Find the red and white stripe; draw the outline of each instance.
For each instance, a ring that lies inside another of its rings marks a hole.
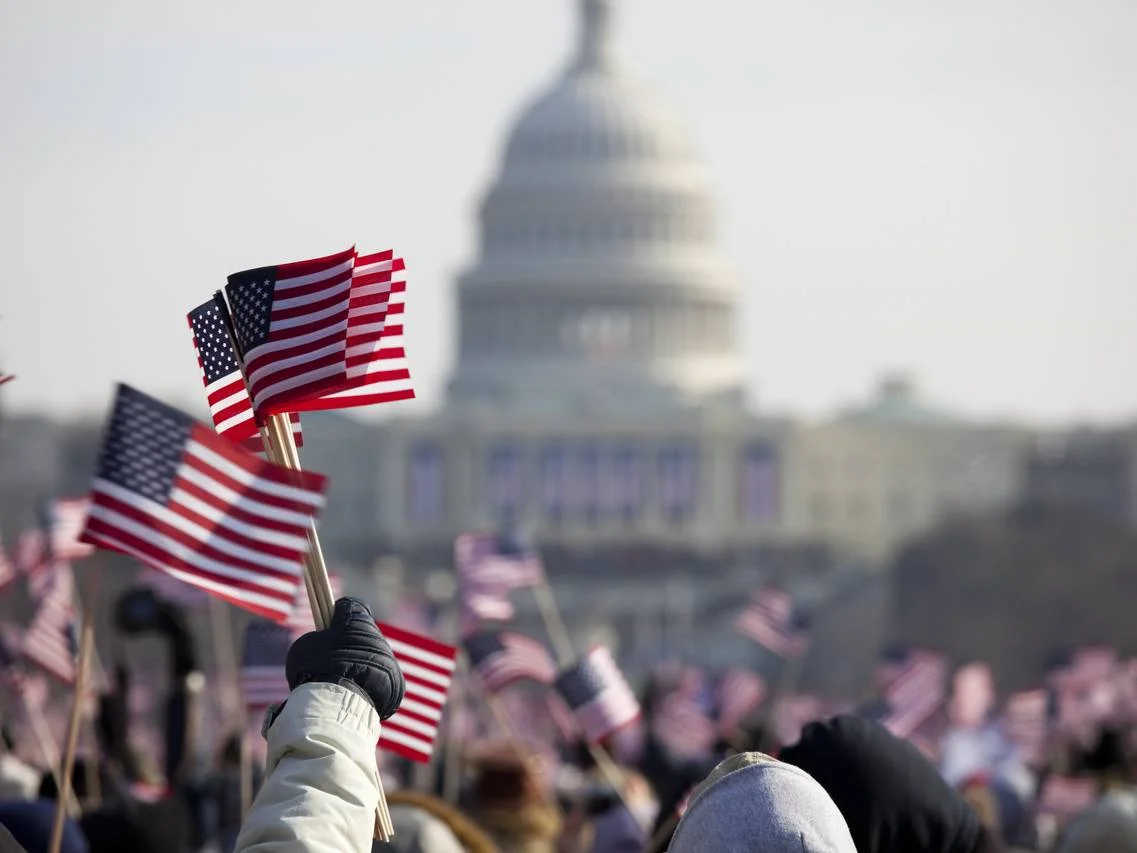
[[[262,417],[279,413],[305,410],[304,402],[341,388],[346,379],[346,357],[348,313],[355,249],[351,249],[327,257],[276,266],[268,334],[265,341],[246,350],[244,361],[255,411]]]
[[[302,585],[301,564],[308,549],[307,531],[324,503],[325,477],[310,472],[291,471],[253,456],[197,423],[193,425],[165,505],[97,476],[92,484],[92,505],[83,540],[133,556],[148,565],[253,612],[279,622],[288,618],[292,611],[298,585]]]
[[[90,545],[78,540],[85,526],[90,500],[86,498],[54,500],[51,504],[50,512],[51,520],[51,553],[54,559],[70,560],[83,558],[91,555],[95,549]]]
[[[401,275],[406,264],[389,250],[357,257],[353,271],[348,315],[346,361],[346,377],[340,389],[304,403],[303,410],[334,409],[380,404],[415,398],[404,343],[404,327],[406,282]]]
[[[24,637],[22,649],[24,656],[61,681],[71,684],[75,677],[75,664],[71,633],[75,619],[74,602],[74,578],[70,565],[57,560],[45,574],[45,582],[36,613]]]
[[[457,649],[424,636],[384,623],[377,623],[390,644],[406,680],[406,695],[398,711],[382,725],[379,746],[416,762],[428,762],[431,756],[446,702],[450,684],[454,674]]]
[[[0,385],[4,385],[13,380],[17,377],[13,374],[9,373],[0,370]]]
[[[38,528],[31,528],[22,532],[18,539],[15,551],[15,566],[17,571],[26,575],[30,578],[36,575],[47,564],[47,539],[42,529]]]
[[[655,713],[652,728],[654,735],[675,755],[683,757],[694,757],[708,754],[718,737],[717,725],[702,709],[694,697],[681,690],[675,690],[666,696]]]
[[[766,693],[766,685],[761,676],[748,670],[738,669],[731,669],[724,675],[719,687],[719,726],[722,733],[732,733],[746,717],[760,705]]]
[[[889,712],[880,723],[897,737],[906,738],[912,735],[918,727],[942,706],[946,695],[945,682],[948,670],[947,660],[943,655],[927,650],[916,650],[911,653],[897,678],[884,694],[889,706]]]

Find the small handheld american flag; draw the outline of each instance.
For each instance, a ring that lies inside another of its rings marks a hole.
[[[501,539],[494,534],[476,533],[464,533],[455,539],[454,555],[465,633],[473,631],[479,621],[506,621],[512,618],[514,611],[509,595],[511,589],[539,584],[544,576],[543,565],[537,553],[523,549],[503,548]]]
[[[531,680],[548,685],[552,684],[556,676],[556,666],[547,648],[538,641],[515,632],[503,631],[499,632],[485,631],[466,638],[463,643],[472,667],[478,674],[488,691],[495,693],[518,681]]]
[[[51,557],[55,559],[71,560],[85,558],[95,551],[91,545],[81,542],[79,537],[83,530],[89,509],[89,501],[86,497],[76,499],[62,499],[49,502],[46,509]]]
[[[277,413],[305,411],[304,402],[343,388],[347,375],[347,335],[350,289],[356,250],[352,249],[321,258],[242,271],[229,276],[226,292],[256,414],[263,419]]]
[[[41,591],[36,612],[23,640],[23,653],[25,657],[59,680],[69,684],[75,680],[74,607],[74,579],[70,564],[60,561],[53,561],[43,572]]]
[[[383,724],[378,745],[413,761],[424,763],[430,761],[455,667],[457,649],[422,635],[384,623],[377,623],[390,644],[406,680],[406,694],[398,711]]]
[[[797,622],[792,599],[787,593],[766,586],[759,591],[736,621],[736,630],[781,657],[790,658],[801,657],[808,649],[809,641],[806,633]]]
[[[285,663],[292,640],[291,632],[285,626],[263,621],[256,621],[249,624],[245,632],[240,675],[240,685],[245,704],[250,710],[261,713],[271,705],[283,702],[290,693],[285,671]]]
[[[124,554],[267,618],[282,620],[289,616],[302,576],[301,562],[308,549],[307,532],[324,503],[325,477],[310,472],[292,471],[263,460],[223,439],[185,414],[123,384],[118,391],[91,489],[91,509],[81,541]]]
[[[905,662],[898,671],[894,681],[884,689],[884,697],[890,708],[880,723],[897,737],[907,738],[942,706],[946,697],[945,683],[948,673],[948,661],[942,654],[924,649],[916,649],[909,653]]]
[[[555,683],[555,688],[573,714],[589,742],[596,743],[639,718],[641,711],[638,702],[608,648],[599,645],[574,664],[560,672]]]
[[[733,732],[743,721],[746,717],[760,705],[766,693],[766,683],[759,674],[750,671],[734,668],[725,673],[718,687],[719,713],[720,732],[727,733]]]
[[[403,341],[406,281],[392,279],[405,269],[404,261],[388,251],[355,257],[352,274],[347,325],[346,358],[346,374],[340,389],[307,401],[303,410],[334,409],[380,404],[415,398]]]
[[[262,452],[263,445],[244,378],[219,306],[215,300],[211,300],[191,310],[187,316],[191,331],[212,420],[216,432],[254,452]],[[296,447],[303,447],[303,437],[298,414],[291,414],[290,419]]]

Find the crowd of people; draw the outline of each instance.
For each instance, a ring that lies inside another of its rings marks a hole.
[[[173,687],[164,704],[162,762],[133,742],[122,671],[105,686],[97,707],[98,754],[80,755],[71,774],[61,852],[130,851],[172,853],[275,853],[370,850],[433,853],[623,853],[633,851],[749,851],[986,853],[993,851],[1055,850],[1059,853],[1118,853],[1137,850],[1137,806],[1131,729],[1103,724],[1086,740],[1051,738],[1041,759],[1016,754],[994,724],[947,732],[931,747],[895,737],[865,709],[806,722],[790,743],[779,743],[772,716],[760,706],[715,742],[686,750],[682,729],[655,726],[664,704],[648,694],[666,694],[657,682],[642,694],[643,720],[590,749],[587,743],[533,744],[531,736],[505,739],[484,734],[460,746],[462,775],[454,787],[439,760],[424,774],[398,762],[375,760],[381,726],[403,701],[405,680],[393,652],[362,600],[343,598],[329,629],[305,634],[290,646],[285,668],[289,698],[268,711],[261,731],[264,753],[251,779],[243,778],[248,746],[237,731],[221,744],[210,769],[202,771],[186,758],[198,750],[188,707],[201,694],[185,676],[192,662],[175,642]],[[20,759],[20,720],[6,720],[4,753],[0,758],[0,851],[47,852],[60,788],[53,768],[38,770]],[[374,841],[381,787],[396,831],[391,842]],[[440,757],[456,745],[442,743]],[[450,728],[450,739],[468,736]]]

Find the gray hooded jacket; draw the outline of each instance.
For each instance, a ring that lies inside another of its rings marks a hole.
[[[857,853],[846,823],[830,797],[816,781],[802,770],[779,762],[761,753],[744,753],[723,761],[692,794],[688,807],[673,837],[668,853],[690,853],[713,850],[717,853],[748,853],[757,849],[767,853]]]

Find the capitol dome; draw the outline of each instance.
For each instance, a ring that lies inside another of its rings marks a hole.
[[[611,0],[580,0],[580,44],[565,73],[525,109],[509,135],[500,171],[480,206],[480,258],[459,280],[459,355],[449,391],[452,403],[548,410],[590,408],[652,410],[714,399],[740,400],[743,368],[735,330],[737,287],[733,273],[722,264],[715,246],[714,204],[692,141],[680,117],[622,66],[612,47]]]

